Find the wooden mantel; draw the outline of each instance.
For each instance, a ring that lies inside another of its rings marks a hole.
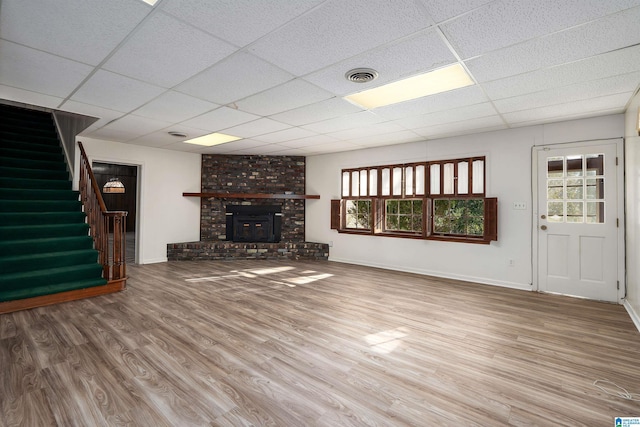
[[[184,197],[216,198],[239,199],[320,199],[320,195],[292,194],[262,193],[225,193],[215,192],[197,193],[183,192]]]

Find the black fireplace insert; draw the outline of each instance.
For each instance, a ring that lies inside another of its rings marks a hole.
[[[281,206],[273,205],[256,206],[250,205],[230,205],[226,207],[226,240],[236,242],[280,242],[281,238],[281,231],[282,219]]]

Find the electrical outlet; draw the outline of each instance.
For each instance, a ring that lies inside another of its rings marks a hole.
[[[508,260],[508,264],[510,267],[514,267],[515,265],[515,261],[514,259],[510,259]]]
[[[329,247],[333,247],[333,241],[329,241],[328,244]]]
[[[526,202],[513,202],[513,209],[516,210],[525,210],[526,208]]]

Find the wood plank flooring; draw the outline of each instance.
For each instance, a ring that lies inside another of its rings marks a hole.
[[[328,262],[202,261],[129,266],[128,290],[120,293],[0,316],[0,426],[342,426],[559,426],[610,426],[615,416],[640,416],[640,403],[608,394],[593,385],[596,380],[609,380],[633,393],[640,393],[640,335],[622,306]]]

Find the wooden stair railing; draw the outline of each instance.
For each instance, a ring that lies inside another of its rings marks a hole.
[[[81,199],[90,229],[90,233],[93,239],[95,248],[99,253],[99,261],[103,266],[103,277],[111,284],[120,282],[123,288],[126,286],[126,266],[125,257],[126,235],[126,211],[107,211],[105,204],[82,143],[78,141],[80,152],[80,166],[79,187]]]

